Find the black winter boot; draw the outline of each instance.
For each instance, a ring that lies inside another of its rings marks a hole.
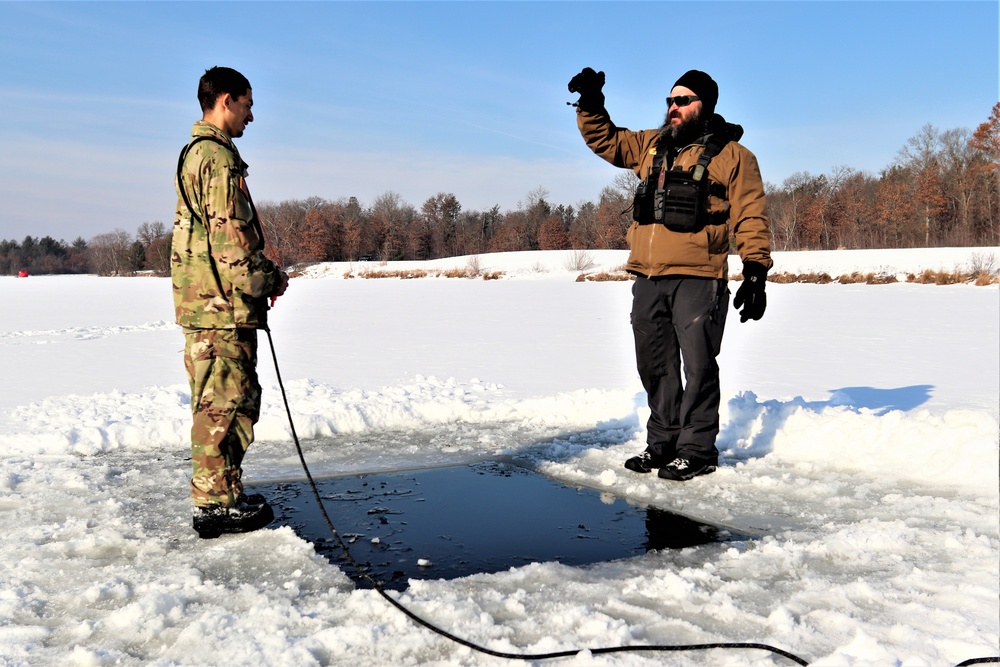
[[[203,539],[215,538],[224,533],[243,533],[255,531],[268,525],[274,518],[273,510],[262,496],[258,494],[247,496],[241,494],[234,506],[216,505],[196,508],[193,518],[193,527]]]
[[[660,468],[667,463],[666,457],[655,454],[647,450],[636,456],[630,458],[625,461],[624,467],[632,471],[640,473],[649,473],[655,468]]]
[[[718,462],[686,457],[679,457],[659,469],[658,477],[676,481],[687,481],[699,476],[709,474],[715,472],[717,467]]]

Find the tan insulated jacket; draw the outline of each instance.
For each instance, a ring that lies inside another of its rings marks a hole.
[[[707,210],[711,218],[728,217],[728,224],[710,224],[695,232],[673,231],[660,224],[640,225],[634,221],[626,234],[631,251],[626,266],[628,271],[650,277],[681,275],[726,279],[730,229],[735,237],[737,251],[743,261],[756,261],[770,270],[770,229],[765,207],[763,182],[755,156],[737,141],[731,141],[709,162],[708,173],[710,181]],[[603,108],[595,113],[577,109],[578,127],[588,146],[598,155],[616,167],[631,169],[642,180],[649,175],[656,155],[659,131],[654,129],[635,131],[617,127]],[[688,170],[694,166],[705,147],[707,135],[697,142],[682,148],[671,166],[680,166]],[[721,130],[726,124],[721,116],[713,115],[709,129]]]

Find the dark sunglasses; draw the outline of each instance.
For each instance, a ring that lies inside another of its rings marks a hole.
[[[668,109],[673,105],[680,107],[684,107],[695,101],[701,100],[698,96],[692,95],[679,95],[681,96],[667,97],[666,101]]]

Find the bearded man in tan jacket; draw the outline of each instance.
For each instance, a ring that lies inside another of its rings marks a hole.
[[[635,276],[631,317],[639,376],[648,395],[647,450],[625,462],[626,469],[645,474],[658,467],[660,478],[683,481],[716,471],[718,460],[720,386],[718,364],[729,299],[727,267],[732,238],[742,260],[744,280],[733,301],[743,321],[761,319],[766,306],[765,283],[772,262],[763,183],[755,156],[738,142],[743,130],[715,113],[719,87],[707,73],[691,69],[677,80],[667,98],[667,113],[661,128],[633,131],[614,125],[604,105],[604,74],[587,67],[569,81],[569,91],[581,94],[576,106],[578,126],[587,146],[615,167],[631,169],[640,180],[633,208],[633,221],[626,235],[631,249],[626,269]]]

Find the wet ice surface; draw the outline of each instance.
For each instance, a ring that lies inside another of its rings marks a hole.
[[[415,579],[389,596],[456,635],[497,650],[535,652],[628,644],[765,642],[824,665],[947,665],[1000,652],[997,411],[1000,380],[1000,301],[996,287],[898,285],[770,285],[766,318],[728,327],[723,352],[719,471],[680,485],[628,472],[621,463],[644,447],[645,397],[634,371],[628,283],[578,283],[566,269],[546,274],[535,266],[563,266],[564,253],[525,253],[517,275],[510,255],[482,257],[485,266],[507,270],[505,281],[343,281],[344,267],[329,266],[329,279],[297,279],[272,314],[271,324],[296,427],[313,476],[357,475],[498,461],[516,463],[551,478],[761,536],[755,540],[666,549],[580,566],[548,561],[454,579]],[[0,365],[8,381],[0,390],[0,665],[226,665],[248,667],[431,665],[442,667],[510,665],[431,635],[369,589],[361,588],[288,526],[203,541],[190,529],[190,409],[180,333],[170,328],[169,279],[0,278]],[[271,484],[303,477],[272,365],[258,364],[265,393],[256,441],[243,464],[248,485]],[[871,251],[871,264],[855,251],[775,254],[781,268],[794,272],[950,269],[985,249],[933,249],[910,262],[913,252]],[[759,653],[722,651],[601,657],[584,652],[564,664],[761,667],[788,663]],[[600,251],[601,270],[621,266],[628,251]]]
[[[482,462],[476,464],[319,479],[315,482],[329,517],[355,561],[363,566],[367,574],[385,588],[405,589],[410,579],[450,579],[477,573],[497,572],[535,562],[555,562],[576,566],[636,556],[657,549],[676,549],[717,542],[744,541],[752,537],[657,508],[631,504],[609,493],[564,485],[523,467],[503,462]],[[350,563],[316,505],[315,497],[307,479],[255,485],[253,490],[267,494],[276,510],[275,526],[288,525],[300,536],[315,544],[317,551],[342,567],[360,587],[372,586]]]

